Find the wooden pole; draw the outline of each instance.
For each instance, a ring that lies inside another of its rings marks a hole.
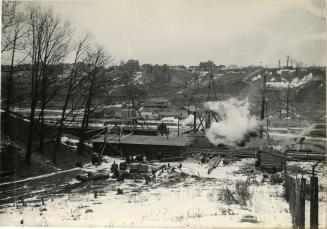
[[[296,185],[295,188],[296,192],[295,203],[295,223],[296,229],[299,225],[300,217],[300,207],[299,202],[300,202],[299,200],[300,194],[299,190],[300,192],[300,180],[301,179],[297,178],[295,180]]]
[[[286,196],[286,200],[289,202],[290,197],[289,194],[290,194],[289,187],[290,189],[289,184],[289,179],[287,171],[287,152],[288,151],[284,150],[284,165],[283,163],[284,169],[285,185]]]
[[[305,178],[301,178],[300,199],[300,213],[299,218],[300,216],[299,225],[299,229],[304,229],[305,227],[305,202],[306,186],[306,180]]]
[[[294,224],[297,228],[297,182],[295,177],[293,180],[293,194],[294,192],[293,199],[293,211],[294,217],[293,215],[294,219]]]
[[[196,112],[193,112],[194,119],[194,123],[193,128],[194,134],[196,131]]]
[[[262,94],[261,109],[261,120],[264,120],[265,108],[265,101],[266,85],[266,75],[267,74],[263,73],[262,89]],[[263,138],[263,127],[261,126],[260,134],[260,138]]]
[[[180,134],[179,127],[179,122],[180,120],[178,116],[178,138]]]
[[[316,177],[311,177],[310,180],[310,219],[310,228],[313,229],[317,229],[318,227],[318,206],[319,208],[318,201],[318,178]]]

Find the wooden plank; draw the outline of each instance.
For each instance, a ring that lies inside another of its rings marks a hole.
[[[313,229],[317,229],[318,227],[318,207],[319,209],[318,200],[318,178],[316,177],[311,177],[310,180],[310,228]]]
[[[305,227],[305,198],[306,184],[306,180],[305,178],[301,178],[300,187],[300,196],[299,200],[300,204],[299,227],[299,229],[304,229]]]
[[[295,201],[295,223],[296,229],[299,225],[300,217],[299,200],[300,192],[299,194],[300,180],[297,178],[295,181],[295,188],[296,192],[295,196],[296,194]]]

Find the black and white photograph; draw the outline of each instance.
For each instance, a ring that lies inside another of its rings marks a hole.
[[[315,229],[327,227],[326,102],[326,0],[93,0],[1,0],[1,58],[0,137],[0,227],[55,227],[174,228],[278,228]]]

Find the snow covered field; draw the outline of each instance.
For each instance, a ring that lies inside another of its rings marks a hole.
[[[291,218],[287,203],[283,198],[283,188],[281,184],[273,185],[268,182],[262,182],[262,173],[256,172],[256,181],[249,180],[250,197],[245,207],[239,204],[226,202],[221,196],[222,190],[227,188],[235,193],[235,183],[248,181],[248,175],[242,171],[253,168],[254,159],[244,159],[229,165],[220,165],[208,175],[208,165],[203,165],[193,160],[189,160],[182,163],[182,168],[174,171],[168,169],[157,173],[157,179],[147,185],[144,180],[125,180],[125,182],[119,182],[113,179],[89,184],[85,187],[76,188],[65,194],[49,195],[45,198],[42,206],[41,197],[37,195],[25,200],[26,206],[22,206],[21,202],[7,204],[0,206],[0,221],[2,225],[11,226],[86,226],[117,227],[219,227],[227,228],[234,227],[249,227],[253,228],[274,227],[291,227]],[[115,158],[106,158],[107,162],[98,167],[91,165],[84,169],[85,172],[92,171],[108,170],[113,161],[120,162]],[[241,222],[241,217],[247,213],[257,217],[258,223]],[[117,188],[123,189],[123,194],[117,195]],[[177,163],[171,163],[170,167],[177,166]],[[95,199],[94,191],[98,191]],[[76,183],[75,179],[70,183]]]

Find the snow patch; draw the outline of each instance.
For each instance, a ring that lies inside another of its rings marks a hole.
[[[257,81],[255,80],[261,79],[261,75],[259,73],[259,75],[253,78],[252,77],[252,81]]]
[[[199,75],[201,77],[207,76],[206,75],[210,72],[207,71],[201,71]]]
[[[295,70],[287,69],[280,69],[282,70],[278,70],[277,73],[278,74],[280,75],[284,73],[291,73],[295,72]]]
[[[297,77],[295,78],[290,82],[288,82],[284,79],[282,79],[282,82],[268,82],[267,85],[272,87],[283,88],[288,88],[286,87],[295,88],[300,87],[310,82],[313,78],[313,76],[311,72],[310,74],[309,74],[305,76],[301,79]]]

